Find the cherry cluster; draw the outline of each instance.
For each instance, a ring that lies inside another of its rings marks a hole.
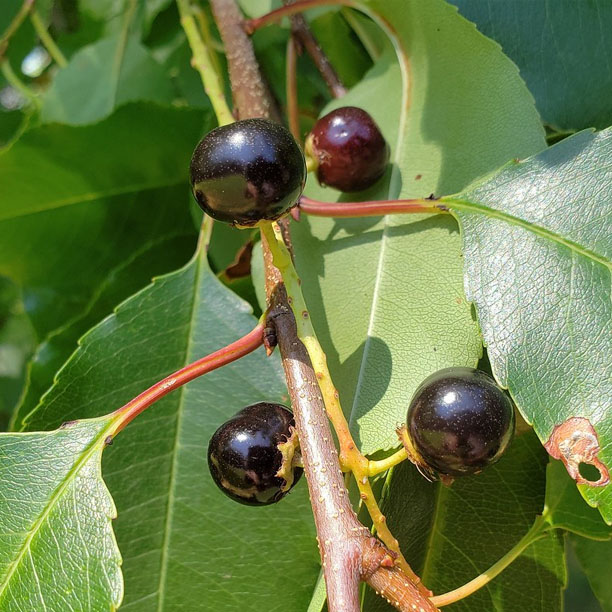
[[[279,219],[298,204],[306,179],[306,165],[303,153],[289,131],[277,123],[263,119],[247,119],[217,128],[206,135],[198,144],[191,160],[190,175],[193,194],[200,207],[213,218],[238,226],[250,226]],[[446,481],[453,477],[477,473],[500,458],[512,438],[515,422],[513,402],[489,375],[479,370],[455,367],[438,371],[423,381],[414,394],[407,410],[406,426],[400,434],[408,458],[425,474]],[[235,501],[250,505],[269,505],[282,499],[301,477],[302,470],[293,416],[287,407],[277,403],[261,402],[245,407],[219,428],[211,438],[208,450],[209,467],[214,481],[223,492]],[[372,186],[385,174],[389,159],[389,148],[379,128],[368,113],[355,107],[342,107],[320,118],[306,139],[306,152],[320,184],[347,192],[363,190]]]

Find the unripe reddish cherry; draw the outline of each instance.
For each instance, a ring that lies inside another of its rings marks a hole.
[[[305,148],[307,154],[314,160],[317,178],[320,184],[330,186],[345,192],[361,191],[373,185],[384,174],[389,158],[389,148],[378,126],[367,112],[357,107],[348,106],[336,109],[318,120],[307,138]]]

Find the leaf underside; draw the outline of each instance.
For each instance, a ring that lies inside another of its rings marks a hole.
[[[580,427],[572,425],[565,435],[575,449],[591,435],[596,436],[595,455],[609,471],[612,466],[612,276],[612,129],[599,133],[583,132],[524,162],[513,162],[482,182],[457,195],[444,199],[455,212],[461,224],[464,244],[466,295],[475,303],[492,367],[499,382],[509,389],[524,417],[532,425],[543,443],[548,441],[554,428],[574,417],[580,418]],[[601,487],[582,486],[581,491],[589,503],[597,505],[606,521],[612,523],[612,484]],[[584,457],[577,462],[591,462]]]
[[[398,446],[395,429],[405,418],[408,402],[417,385],[435,370],[454,365],[475,366],[481,353],[481,339],[470,305],[463,294],[461,242],[455,221],[443,216],[388,216],[381,219],[307,219],[292,229],[298,268],[315,327],[328,357],[331,371],[354,436],[366,454]],[[385,27],[396,45],[397,56],[386,53],[358,86],[330,107],[352,104],[370,111],[392,147],[392,171],[369,191],[341,196],[335,190],[318,188],[309,180],[307,194],[323,200],[381,199],[425,196],[453,192],[517,155],[529,155],[545,147],[542,129],[532,101],[514,66],[491,41],[481,35],[451,7],[440,1],[375,0],[357,4]]]

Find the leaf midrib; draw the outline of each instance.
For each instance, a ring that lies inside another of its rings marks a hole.
[[[6,592],[10,582],[18,567],[21,563],[25,555],[30,549],[30,545],[33,539],[37,534],[56,504],[61,498],[65,490],[92,456],[99,450],[99,446],[102,441],[111,428],[111,424],[107,424],[107,426],[101,429],[71,468],[54,491],[45,507],[30,529],[20,549],[5,578],[0,585],[0,599]],[[24,434],[10,434],[15,435],[23,436]],[[48,432],[52,434],[56,432]]]
[[[168,490],[168,497],[164,527],[164,535],[162,543],[158,592],[158,600],[157,611],[162,612],[164,607],[166,590],[171,527],[174,511],[174,493],[176,488],[179,438],[181,431],[181,425],[184,409],[185,387],[181,387],[176,419],[176,426],[173,447],[172,462]],[[183,365],[188,365],[193,345],[193,337],[194,321],[198,313],[197,305],[200,301],[196,298],[199,295],[202,281],[202,260],[207,257],[207,252],[201,239],[194,256],[196,260],[196,281],[193,288],[191,313],[187,339],[187,344],[183,361]]]
[[[399,168],[399,163],[404,140],[401,135],[404,135],[410,101],[410,88],[412,80],[408,76],[410,69],[410,63],[398,37],[388,23],[377,19],[376,14],[371,12],[364,5],[359,5],[362,10],[377,22],[390,39],[395,49],[402,76],[402,97],[400,109],[400,120],[394,156],[394,162],[388,190],[389,197],[393,197],[392,191],[394,187],[401,179]],[[365,367],[368,359],[379,300],[380,286],[386,253],[389,224],[389,215],[385,215],[383,221],[383,230],[377,266],[375,284],[372,298],[370,314],[359,371],[349,418],[350,427],[354,425],[356,412],[365,373]]]
[[[119,195],[127,195],[140,192],[175,186],[183,184],[183,180],[175,180],[169,181],[164,181],[157,183],[138,183],[126,185],[114,189],[110,188],[106,190],[84,193],[78,195],[56,200],[43,206],[36,208],[32,208],[23,213],[14,215],[0,216],[0,222],[9,221],[45,212],[51,212],[63,208],[81,204]]]
[[[500,210],[494,209],[482,204],[448,197],[440,200],[452,210],[465,211],[476,214],[480,214],[489,218],[501,220],[511,225],[515,225],[567,248],[576,253],[612,270],[612,261],[609,261],[604,257],[563,236],[544,227],[530,222]],[[457,220],[461,221],[460,216]]]

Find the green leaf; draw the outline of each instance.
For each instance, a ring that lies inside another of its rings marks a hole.
[[[546,0],[539,2],[527,2],[520,0],[481,0],[477,2],[466,0],[451,0],[468,19],[475,22],[481,31],[501,44],[504,51],[517,65],[535,99],[543,120],[559,129],[574,130],[589,127],[605,128],[612,123],[612,38],[608,35],[612,27],[612,3],[607,0],[576,1],[572,0]]]
[[[189,107],[196,108],[212,109],[211,103],[203,88],[201,77],[191,64],[192,53],[184,32],[180,24],[180,19],[176,2],[171,2],[168,8],[161,13],[155,20],[146,40],[147,48],[156,61],[161,65],[172,82],[177,94],[176,103],[184,104],[186,102]],[[224,61],[223,56],[218,54],[216,55],[222,67]]]
[[[0,181],[3,193],[3,204],[0,213],[0,271],[21,286],[26,310],[40,338],[85,312],[108,278],[109,272],[139,254],[144,245],[172,236],[184,235],[193,229],[188,206],[187,168],[190,154],[201,133],[205,119],[200,112],[174,109],[161,109],[153,105],[133,104],[121,108],[111,117],[97,125],[84,127],[49,125],[31,130],[0,156]],[[152,139],[151,126],[155,126],[155,135]]]
[[[37,347],[28,367],[26,391],[12,419],[13,428],[35,408],[41,397],[51,386],[56,373],[77,347],[77,340],[89,329],[111,313],[116,305],[149,283],[152,277],[169,272],[179,267],[189,260],[195,247],[196,234],[192,231],[175,236],[169,235],[160,240],[146,243],[125,262],[120,263],[107,274],[85,309],[66,324],[47,336]]]
[[[149,32],[154,21],[160,13],[166,10],[169,6],[173,4],[172,0],[148,0],[143,7],[143,28],[147,34]]]
[[[599,542],[577,536],[572,534],[570,540],[580,564],[589,581],[590,585],[602,608],[603,612],[612,612],[612,582],[610,579],[610,569],[612,566],[612,541]]]
[[[308,219],[297,225],[294,235],[297,263],[314,323],[328,356],[330,368],[354,434],[365,453],[397,446],[395,426],[404,421],[408,402],[417,385],[435,370],[452,365],[476,365],[481,351],[481,341],[471,309],[463,294],[460,238],[456,222],[442,216],[406,216],[350,220]],[[513,157],[532,153],[544,147],[543,133],[532,100],[513,65],[494,43],[481,35],[451,7],[439,0],[423,0],[407,3],[402,0],[359,2],[358,6],[389,30],[400,61],[384,56],[361,83],[336,105],[354,104],[370,110],[392,146],[392,175],[366,193],[341,196],[344,200],[427,196],[456,190]],[[308,194],[326,200],[338,199],[337,191],[318,189],[310,184]]]
[[[248,241],[257,237],[258,232],[245,231],[233,227],[225,223],[218,222],[215,226],[209,247],[209,258],[213,267],[216,272],[221,272],[235,261],[237,254]]]
[[[459,478],[450,487],[437,483],[427,483],[411,464],[406,462],[395,468],[388,481],[383,496],[382,510],[393,533],[399,540],[406,557],[428,587],[438,594],[457,588],[485,571],[511,549],[525,535],[544,506],[546,454],[533,434],[527,433],[516,437],[502,459],[479,475]],[[530,545],[523,554],[487,585],[465,599],[452,605],[451,609],[463,612],[497,611],[550,612],[561,609],[561,592],[565,582],[565,571],[562,539],[554,532],[549,532],[545,537]],[[392,610],[389,606],[368,590],[364,609],[368,612]]]
[[[123,584],[120,570],[121,558],[110,523],[116,514],[113,501],[101,477],[100,463],[106,434],[111,420],[107,418],[73,423],[55,431],[42,433],[0,435],[0,591],[0,608],[7,612],[19,612],[23,610],[114,610],[122,602]]]
[[[83,48],[73,55],[67,67],[60,70],[43,97],[41,116],[44,122],[60,122],[71,125],[92,123],[110,115],[117,107],[131,101],[152,101],[160,103],[170,103],[173,97],[172,86],[163,69],[140,43],[137,36],[126,37],[120,34],[96,42]]]
[[[26,363],[33,351],[35,344],[34,334],[29,321],[23,310],[23,305],[20,300],[18,289],[6,278],[0,276],[0,429],[6,430],[14,409],[17,404],[24,385]]]
[[[25,118],[24,113],[20,110],[7,111],[3,110],[0,113],[0,147],[3,147],[9,143],[15,136],[18,132]]]
[[[573,454],[573,465],[601,460],[601,477],[612,465],[612,303],[611,296],[612,220],[612,129],[597,134],[583,132],[526,161],[510,163],[483,182],[443,201],[455,211],[463,230],[466,295],[476,305],[492,368],[498,381],[510,391],[526,420],[531,424],[544,444],[556,430],[548,448],[552,455]],[[598,505],[607,522],[612,522],[612,484],[604,487],[580,487],[590,505]],[[585,443],[587,452],[578,453]]]
[[[266,359],[262,348],[253,354],[197,380],[164,398],[123,431],[105,455],[104,474],[118,507],[117,538],[124,559],[125,607],[132,610],[173,609],[235,611],[237,606],[245,610],[305,610],[320,568],[306,486],[304,482],[279,506],[253,509],[235,503],[219,492],[209,475],[205,451],[211,435],[225,420],[247,404],[262,400],[287,401],[278,358]],[[207,266],[205,253],[199,253],[185,268],[159,279],[129,300],[81,340],[81,346],[58,375],[57,382],[29,418],[28,429],[51,426],[74,415],[94,415],[115,409],[167,374],[241,337],[255,325],[249,306],[221,284]]]
[[[370,68],[372,63],[366,51],[353,34],[341,12],[328,11],[309,22],[310,28],[345,86],[352,87],[363,77],[366,69]]]
[[[260,16],[282,6],[281,0],[239,0],[239,4],[243,12],[249,17],[255,17]]]
[[[582,536],[598,540],[607,540],[612,538],[612,527],[605,524],[599,512],[587,505],[580,495],[573,480],[569,476],[563,465],[560,461],[550,461],[547,468],[546,487],[546,508],[544,514],[548,522],[552,527],[567,530]]]
[[[324,608],[327,599],[326,592],[325,582],[324,578],[323,571],[321,571],[308,607],[307,612],[321,612]]]

